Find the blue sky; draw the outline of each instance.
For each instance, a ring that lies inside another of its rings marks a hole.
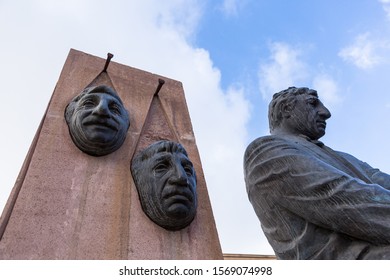
[[[390,22],[386,12],[390,5],[383,1],[279,1],[227,1],[217,4],[213,1],[208,3],[196,41],[199,45],[208,50],[215,66],[222,71],[221,86],[226,87],[234,83],[246,89],[247,97],[256,110],[265,112],[271,94],[291,85],[313,87],[321,93],[321,85],[328,90],[328,103],[334,113],[342,114],[338,121],[351,117],[343,114],[347,102],[353,106],[356,114],[360,114],[363,122],[368,117],[363,108],[369,105],[370,115],[379,109],[375,122],[382,121],[383,117],[389,114],[389,95],[384,93],[386,80],[385,76],[389,65],[389,34]],[[249,124],[250,133],[262,133],[268,126],[265,117],[260,120],[252,117],[257,114],[253,110]],[[350,124],[354,130],[359,128],[358,121]],[[272,81],[267,75],[273,76],[276,81]],[[266,98],[260,99],[259,91]],[[368,100],[370,96],[378,100]]]
[[[272,94],[291,86],[306,86],[318,90],[319,96],[332,113],[323,142],[332,148],[350,153],[389,174],[390,102],[389,86],[390,60],[390,0],[384,0],[240,0],[166,0],[99,1],[85,0],[40,0],[22,1],[0,0],[0,80],[2,85],[1,98],[4,106],[0,113],[2,132],[0,147],[0,210],[4,206],[59,76],[70,47],[104,58],[108,52],[114,53],[114,61],[182,81],[206,178],[222,248],[225,253],[243,253],[272,254],[246,196],[242,167],[242,156],[247,145],[257,137],[268,134],[267,107]]]

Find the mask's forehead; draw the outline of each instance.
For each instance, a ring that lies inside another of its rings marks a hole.
[[[162,160],[166,160],[170,159],[173,160],[177,160],[184,161],[185,160],[189,161],[188,157],[184,154],[181,152],[175,151],[171,152],[167,151],[157,151],[151,158],[151,160],[155,161]]]
[[[150,158],[150,161],[159,161],[168,160],[172,158],[173,157],[172,153],[167,152],[163,151],[159,152],[157,152],[153,154]]]
[[[79,101],[80,101],[91,98],[98,99],[98,100],[103,99],[103,98],[119,104],[123,104],[122,103],[120,99],[118,99],[118,97],[106,92],[89,92],[82,96]]]

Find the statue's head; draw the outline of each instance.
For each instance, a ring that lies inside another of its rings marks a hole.
[[[154,222],[160,226],[168,230],[179,230],[189,225],[195,217],[197,205],[196,184],[196,174],[193,165],[188,156],[183,146],[178,143],[163,140],[152,144],[137,154],[132,161],[131,166],[132,173],[139,196],[142,208],[146,215]]]
[[[325,135],[326,121],[331,115],[329,111],[319,99],[316,91],[305,87],[298,88],[294,87],[288,87],[290,88],[274,94],[273,98],[269,105],[269,122],[271,134],[285,134],[304,135],[315,141]]]
[[[67,122],[72,140],[78,148],[89,155],[98,156],[106,155],[115,151],[122,145],[126,137],[127,131],[130,125],[129,115],[117,93],[110,87],[102,85],[103,86],[88,87],[75,97],[71,101],[66,108],[65,113],[65,118]]]

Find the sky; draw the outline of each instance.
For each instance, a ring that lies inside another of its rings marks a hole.
[[[108,52],[115,54],[112,61],[182,81],[207,184],[223,253],[273,254],[247,197],[243,174],[243,154],[249,143],[257,138],[268,134],[268,105],[273,94],[290,86],[304,86],[317,90],[320,98],[332,113],[323,142],[334,149],[349,153],[389,174],[390,102],[390,0],[170,0],[111,0],[107,1],[77,0],[34,0],[26,1],[0,0],[0,74],[2,109],[0,113],[1,131],[0,144],[0,211],[4,207],[35,133],[42,118],[67,56],[71,48],[105,58]]]

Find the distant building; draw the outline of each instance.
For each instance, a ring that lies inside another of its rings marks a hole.
[[[223,254],[224,261],[225,260],[276,260],[276,256],[274,255],[265,255],[247,254]]]

